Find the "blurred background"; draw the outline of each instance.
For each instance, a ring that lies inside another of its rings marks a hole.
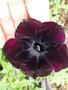
[[[59,24],[62,25],[65,31],[68,32],[68,0],[50,0],[50,20],[55,21]]]
[[[4,57],[2,53],[2,51],[0,48],[0,90],[27,90],[27,86],[29,83],[30,89],[31,90],[42,90],[39,88],[34,88],[34,82],[39,83],[37,82],[42,81],[40,80],[45,78],[38,77],[36,81],[30,77],[29,80],[26,80],[24,74],[23,75],[21,71],[14,68],[12,66]],[[50,5],[50,20],[53,21],[57,22],[58,24],[62,25],[66,33],[66,36],[68,36],[68,0],[50,0],[49,7]],[[65,69],[57,73],[53,72],[52,73],[52,74],[48,76],[48,78],[52,87],[52,90],[68,90],[68,68],[66,69]]]

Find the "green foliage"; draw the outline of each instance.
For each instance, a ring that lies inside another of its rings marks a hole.
[[[63,12],[60,10],[64,10],[65,14],[68,12],[68,3],[64,2],[67,0],[50,0],[50,19],[51,21],[55,21],[59,23],[61,15]],[[63,16],[63,18],[64,18],[64,17]]]
[[[68,68],[63,70],[62,70],[56,73],[54,72],[48,77],[50,81],[51,84],[56,83],[57,86],[61,84],[62,85],[64,85],[66,82],[68,85]]]

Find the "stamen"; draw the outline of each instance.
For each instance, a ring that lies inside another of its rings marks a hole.
[[[36,48],[39,52],[40,50],[40,46],[38,46],[40,45],[36,46]]]
[[[34,47],[33,48],[37,50],[39,52],[43,52],[44,50],[44,46],[42,44],[38,43],[34,43]]]

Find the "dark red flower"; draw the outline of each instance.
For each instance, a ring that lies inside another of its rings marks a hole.
[[[45,76],[49,75],[52,71],[54,68],[54,71],[58,72],[59,71],[67,67],[68,67],[68,60],[67,47],[64,42],[65,40],[65,34],[63,28],[61,26],[54,22],[46,22],[42,23],[39,21],[32,19],[27,19],[29,20],[24,20],[24,21],[20,23],[16,30],[15,34],[15,38],[12,38],[8,40],[5,44],[3,48],[3,52],[5,56],[10,62],[13,66],[22,70],[26,75],[33,76]]]

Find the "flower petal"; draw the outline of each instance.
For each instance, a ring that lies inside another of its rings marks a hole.
[[[26,60],[25,65],[21,67],[21,70],[24,74],[31,76],[34,78],[38,77],[38,76],[46,76],[49,75],[52,72],[52,69],[51,66],[46,62],[46,60],[44,60],[42,56],[39,57],[39,58],[37,58],[36,56],[33,56],[31,57],[31,56],[29,56],[30,58],[28,58],[28,60]],[[38,60],[37,60],[38,59]],[[44,72],[43,72],[44,71]]]
[[[29,20],[24,20],[24,21],[20,23],[16,30],[15,35],[16,38],[18,39],[25,36],[31,37],[35,37],[35,33],[39,30],[42,24],[41,22],[34,19],[27,19]]]
[[[38,69],[37,76],[45,76],[49,75],[52,71],[52,67],[50,65],[47,61],[47,57],[45,56],[40,55],[39,57],[38,64]]]
[[[51,40],[49,41],[53,41],[59,43],[63,43],[65,40],[65,35],[64,30],[61,26],[54,22],[44,22],[42,28],[41,32],[42,32],[43,39],[44,39],[48,41]]]
[[[23,67],[22,65],[21,71],[26,75],[31,76],[34,78],[38,77],[39,76],[43,76],[41,77],[48,76],[50,73],[51,75],[52,69],[53,68],[49,68],[45,69],[47,67],[42,67],[41,69],[37,71],[37,74],[35,70],[31,70],[26,66]]]
[[[16,56],[18,52],[19,53],[21,51],[22,47],[20,43],[15,40],[17,39],[11,38],[13,39],[9,39],[5,44],[3,48],[3,52],[5,56],[12,64],[14,66],[18,68],[20,67],[20,62],[19,64],[20,60],[20,56],[16,57],[18,56]]]
[[[67,66],[68,68],[68,53],[67,48],[65,44],[62,44],[62,45],[56,48],[51,48],[49,51],[50,54],[48,55],[48,59],[55,71],[57,72],[61,70],[66,68]]]

